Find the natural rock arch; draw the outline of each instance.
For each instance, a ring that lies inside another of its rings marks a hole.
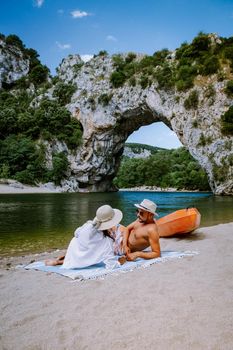
[[[206,69],[213,59],[219,63],[219,70],[203,76],[195,75],[193,87],[185,91],[176,91],[177,82],[172,85],[164,72],[173,71],[179,62],[175,60],[176,54],[163,49],[156,58],[163,61],[165,70],[159,68],[158,61],[151,68],[152,79],[137,72],[133,72],[133,84],[125,78],[123,86],[113,87],[110,77],[116,69],[114,59],[103,51],[85,64],[78,55],[71,55],[61,63],[57,70],[58,78],[67,83],[76,84],[77,88],[72,97],[71,103],[66,106],[75,118],[79,120],[83,127],[83,144],[74,152],[69,150],[65,142],[38,140],[46,144],[46,151],[47,168],[52,168],[52,152],[66,151],[70,165],[69,179],[63,181],[63,189],[79,191],[106,191],[112,189],[112,180],[118,168],[125,141],[131,132],[144,125],[148,125],[157,121],[162,121],[175,132],[181,142],[205,170],[208,176],[210,185],[215,194],[233,194],[233,137],[221,134],[221,116],[233,105],[232,90],[230,95],[224,92],[229,81],[232,89],[233,76],[232,71],[232,38],[223,39],[224,46],[219,53],[218,57],[212,56],[214,49],[223,42],[214,34],[207,35],[202,34],[194,39],[191,45],[182,45],[180,53],[187,48],[189,54],[202,58],[203,42],[208,54]],[[16,45],[7,50],[7,43],[1,38],[0,56],[3,64],[0,76],[0,87],[12,85],[20,78],[27,77],[30,70],[30,57],[24,54],[18,39]],[[141,63],[143,59],[151,61],[155,57],[129,53],[118,56],[118,62],[132,62]],[[44,97],[53,99],[54,85],[43,93],[39,90],[40,96],[33,102],[38,103]],[[199,95],[194,107],[191,103],[186,103],[192,94]],[[162,85],[157,82],[159,75],[153,75],[155,71],[160,72],[160,83],[162,75]],[[28,92],[34,91],[35,87],[32,83]],[[191,66],[196,64],[195,59],[188,62]],[[146,88],[145,80],[151,80]],[[169,75],[176,78],[177,73]],[[210,93],[211,89],[214,97]]]
[[[195,86],[191,91],[196,90],[199,97],[198,108],[187,110],[184,106],[184,102],[191,92],[178,92],[174,90],[162,91],[155,83],[144,89],[138,85],[132,87],[127,84],[117,89],[113,89],[110,82],[110,75],[114,69],[112,58],[108,56],[94,58],[83,66],[77,73],[74,68],[81,62],[79,56],[69,56],[59,67],[58,72],[61,79],[77,84],[77,92],[73,95],[71,103],[67,106],[75,118],[79,120],[83,127],[83,144],[74,156],[69,156],[72,172],[79,184],[79,191],[103,191],[112,190],[112,182],[119,165],[125,142],[129,135],[143,125],[148,125],[158,121],[162,121],[175,132],[181,142],[205,170],[208,176],[210,185],[215,194],[233,194],[232,174],[233,174],[232,164],[226,160],[233,154],[233,145],[232,138],[222,135],[220,125],[221,115],[228,109],[231,102],[224,92],[224,81],[219,82],[216,78],[209,79],[208,84],[212,84],[216,92],[215,100],[211,104],[206,94],[207,86],[197,82]],[[101,99],[102,95],[109,96],[109,103],[102,104]]]

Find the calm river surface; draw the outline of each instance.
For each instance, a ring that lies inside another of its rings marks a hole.
[[[215,197],[211,193],[149,192],[141,192],[121,191],[114,193],[97,193],[83,194],[79,193],[61,194],[4,194],[0,195],[0,256],[5,256],[22,255],[34,252],[42,252],[54,249],[65,248],[69,242],[73,235],[75,228],[83,224],[86,220],[94,218],[96,209],[103,204],[109,204],[114,207],[121,209],[124,214],[122,224],[127,225],[135,219],[135,210],[134,203],[138,203],[145,198],[151,199],[158,204],[158,213],[160,217],[168,214],[178,209],[194,206],[198,208],[202,216],[201,226],[209,226],[233,221],[233,197]]]

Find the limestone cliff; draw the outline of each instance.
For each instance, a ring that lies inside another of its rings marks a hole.
[[[116,58],[103,53],[84,63],[78,55],[71,55],[64,59],[57,70],[59,79],[65,82],[76,84],[77,88],[73,95],[70,103],[66,106],[73,116],[81,122],[83,129],[83,143],[74,154],[67,150],[66,146],[59,143],[48,148],[48,160],[54,148],[64,149],[67,153],[70,166],[69,178],[75,191],[106,191],[113,190],[112,181],[118,168],[126,139],[134,131],[145,125],[160,121],[164,122],[169,128],[175,132],[181,142],[206,171],[208,175],[210,186],[215,194],[233,194],[233,138],[229,135],[223,135],[221,128],[221,117],[233,104],[232,96],[225,92],[227,82],[233,79],[229,64],[225,62],[221,64],[221,80],[216,72],[207,76],[196,74],[193,85],[186,89],[178,89],[175,85],[164,88],[159,83],[159,78],[150,80],[150,84],[143,84],[142,79],[136,70],[133,74],[133,80],[125,79],[124,83],[114,86],[111,76],[116,69]],[[175,53],[169,52],[165,58],[168,69],[172,70],[177,66]],[[133,62],[139,62],[146,56],[140,55],[133,55]],[[127,61],[129,54],[118,56],[123,63]],[[160,68],[155,67],[151,74],[158,74]],[[26,63],[20,67],[22,72],[27,70]],[[218,38],[214,37],[210,40],[217,42]],[[47,95],[52,94],[52,89],[47,91]],[[12,70],[19,71],[13,65]],[[62,184],[67,186],[67,182]],[[137,82],[141,79],[141,83]]]
[[[130,144],[125,144],[123,155],[124,156],[128,158],[138,159],[142,159],[149,158],[152,154],[151,150],[150,150],[146,148],[141,145],[135,148],[135,147],[130,146]],[[136,146],[138,145],[136,144],[135,144]]]
[[[208,175],[211,188],[215,194],[233,194],[233,169],[232,165],[233,149],[232,137],[222,135],[220,117],[232,104],[232,100],[224,92],[226,81],[218,81],[215,75],[209,76],[204,82],[201,76],[197,76],[194,87],[186,92],[179,92],[172,90],[165,91],[157,88],[157,82],[142,90],[140,85],[132,86],[127,84],[114,90],[110,82],[110,76],[114,69],[112,57],[108,56],[95,57],[76,71],[73,64],[75,57],[72,56],[63,61],[58,71],[60,79],[76,82],[78,87],[72,98],[72,102],[67,106],[75,118],[79,119],[84,129],[83,146],[72,160],[72,168],[81,188],[90,191],[103,191],[111,189],[111,182],[118,166],[125,142],[129,135],[143,125],[148,125],[154,122],[162,121],[175,132],[182,143],[206,171]],[[194,89],[198,92],[199,100],[197,108],[188,110],[184,107],[184,103]],[[208,96],[207,91],[210,83],[215,91],[215,97],[212,101]],[[104,95],[109,97],[108,103],[101,103]],[[76,59],[79,64],[81,59],[76,55]]]
[[[10,45],[10,46],[5,43],[5,41],[0,39],[0,87],[1,89],[3,83],[11,84],[13,82],[28,74],[29,70],[29,59],[25,57],[24,56],[22,50],[18,47],[14,45]]]

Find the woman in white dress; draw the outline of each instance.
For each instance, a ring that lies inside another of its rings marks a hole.
[[[126,229],[125,227],[119,224],[123,216],[122,212],[118,209],[114,209],[108,205],[103,205],[97,209],[96,216],[93,221],[88,221],[81,227],[77,228],[67,250],[66,255],[54,260],[48,260],[44,263],[51,266],[60,265],[65,269],[82,268],[100,263],[104,263],[107,269],[117,268],[126,261],[126,257],[124,255],[122,247],[123,236]],[[121,255],[121,257],[117,257],[116,255]]]

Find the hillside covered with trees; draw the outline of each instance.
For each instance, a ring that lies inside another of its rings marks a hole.
[[[2,50],[11,50],[12,57],[17,59],[18,55],[22,52],[25,59],[29,61],[29,70],[27,75],[22,77],[16,81],[11,83],[7,83],[3,82],[0,92],[0,178],[12,178],[24,183],[31,184],[42,182],[53,181],[58,184],[65,175],[68,168],[68,161],[65,152],[58,152],[53,154],[52,165],[51,169],[46,168],[46,149],[44,141],[52,142],[55,139],[65,142],[69,149],[77,148],[80,145],[82,137],[82,128],[80,123],[75,119],[71,117],[71,113],[65,108],[75,90],[75,86],[60,81],[57,77],[51,78],[49,74],[49,69],[40,62],[38,53],[33,49],[27,49],[19,38],[14,35],[5,36],[0,33],[1,47]],[[40,98],[56,82],[52,95],[47,97],[45,95]]]
[[[184,147],[178,149],[168,150],[155,148],[148,146],[153,153],[151,156],[145,159],[132,159],[125,157],[123,157],[118,173],[114,180],[114,184],[119,188],[128,188],[142,186],[153,186],[165,188],[170,187],[180,189],[208,191],[210,190],[206,174],[203,170]],[[125,144],[127,146],[131,145],[135,149],[141,149],[143,145],[135,144]],[[146,144],[144,148],[148,148]]]

